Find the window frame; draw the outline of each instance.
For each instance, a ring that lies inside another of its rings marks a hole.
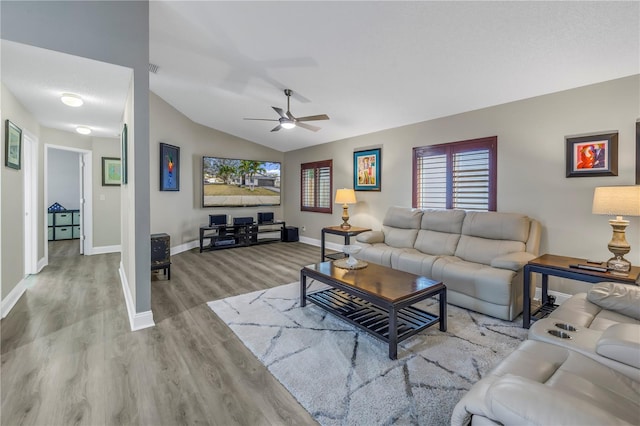
[[[417,176],[418,158],[436,155],[446,155],[446,209],[453,209],[453,162],[454,154],[469,151],[484,150],[488,150],[489,160],[488,211],[497,211],[497,136],[480,138],[418,147],[413,147],[412,188],[412,204],[413,208],[417,208],[418,204]]]
[[[332,196],[333,192],[333,172],[332,159],[326,160],[304,163],[301,164],[300,179],[300,210],[302,211],[332,214],[333,210]],[[318,207],[320,195],[318,191],[319,185],[319,178],[318,169],[329,167],[329,207]],[[303,202],[304,200],[304,175],[305,171],[305,170],[314,169],[314,192],[313,196],[314,200],[314,206],[304,206]]]

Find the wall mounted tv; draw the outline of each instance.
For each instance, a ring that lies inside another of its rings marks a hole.
[[[276,206],[281,204],[280,186],[281,182],[281,163],[275,162],[244,160],[205,156],[203,159],[202,176],[203,190],[202,207],[240,207],[263,206]]]

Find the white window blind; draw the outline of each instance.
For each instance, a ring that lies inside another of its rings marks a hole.
[[[456,209],[486,211],[496,209],[496,171],[497,137],[480,139],[414,148],[414,171],[413,206],[419,208]]]
[[[301,164],[301,211],[310,211],[332,213],[331,192],[332,194],[332,160],[310,163]]]

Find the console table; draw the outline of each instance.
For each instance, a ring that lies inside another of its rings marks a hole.
[[[350,245],[350,237],[357,235],[363,232],[372,230],[368,228],[353,227],[353,226],[348,229],[345,229],[340,226],[322,227],[321,238],[321,262],[323,262],[327,259],[335,260],[340,259],[347,256],[343,253],[337,253],[333,254],[325,255],[325,234],[331,234],[340,235],[344,237],[345,245]]]
[[[281,241],[281,236],[277,238],[259,238],[259,234],[273,233],[277,232],[281,234],[282,230],[285,226],[285,221],[276,221],[270,222],[229,225],[205,225],[201,226],[199,232],[200,252],[206,250],[213,250],[273,242]],[[205,240],[209,240],[209,244],[205,246]]]
[[[549,306],[548,287],[548,275],[591,283],[595,283],[607,281],[636,285],[640,285],[640,267],[632,267],[628,275],[620,275],[609,272],[601,272],[571,267],[570,265],[584,264],[588,263],[585,259],[561,256],[549,254],[545,254],[528,262],[524,267],[523,322],[523,327],[528,329],[532,320],[539,319],[532,316],[543,310],[551,311],[553,307]],[[531,300],[530,295],[531,273],[540,273],[542,277],[541,288],[542,296],[542,306],[531,314]]]

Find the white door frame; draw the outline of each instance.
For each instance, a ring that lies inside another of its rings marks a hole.
[[[81,188],[82,194],[80,194],[81,200],[81,210],[85,210],[82,218],[81,216],[81,237],[80,235],[81,253],[87,255],[91,255],[93,246],[92,235],[92,171],[92,151],[88,150],[51,144],[44,144],[44,196],[45,204],[48,204],[48,157],[50,149],[55,149],[75,152],[79,153],[84,164],[84,168],[79,171],[83,178],[81,182]],[[45,244],[45,260],[48,264],[48,244]],[[47,225],[47,208],[45,208],[44,217],[45,232]]]
[[[39,273],[38,266],[38,217],[37,213],[38,209],[38,138],[24,129],[23,134],[24,158],[23,164],[24,166],[24,258],[24,276]]]

